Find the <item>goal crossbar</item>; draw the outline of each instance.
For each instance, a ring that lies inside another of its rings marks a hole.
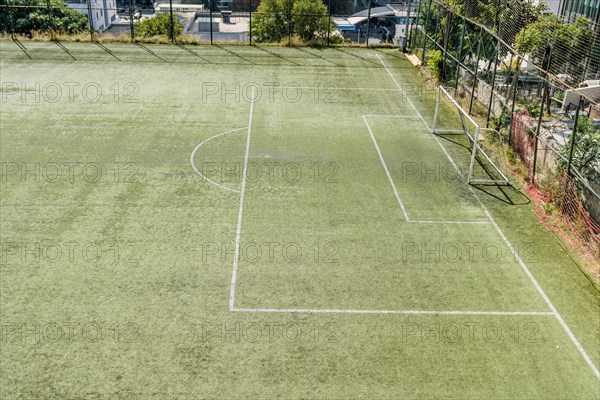
[[[433,134],[448,133],[461,133],[465,135],[472,146],[468,177],[467,179],[469,184],[504,184],[511,185],[510,180],[497,162],[493,160],[485,149],[479,144],[483,137],[481,133],[486,132],[490,132],[500,139],[501,145],[501,151],[506,164],[506,159],[502,145],[502,138],[499,132],[494,129],[481,127],[458,103],[444,87],[438,86],[436,92],[436,102],[433,126]],[[458,112],[461,125],[463,129],[443,129],[439,127],[440,105],[442,99],[442,95],[450,101],[454,105]],[[490,179],[481,179],[475,178],[474,170],[478,156],[483,157],[500,176],[496,179],[490,176]],[[468,123],[472,126],[474,133],[469,132]]]

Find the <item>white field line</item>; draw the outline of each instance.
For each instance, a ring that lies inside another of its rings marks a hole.
[[[499,235],[517,260],[522,269],[552,312],[569,337],[576,348],[590,367],[597,378],[600,380],[600,372],[572,332],[562,317],[526,265],[518,253],[503,232],[489,211],[473,188],[469,184],[469,189],[479,204]],[[456,170],[459,176],[463,176],[458,167],[437,136],[432,133],[434,138],[445,154]],[[424,121],[421,115],[407,95],[405,94],[407,100],[412,107],[419,116],[431,132],[431,127]],[[381,58],[377,55],[381,63],[400,90],[401,88]]]
[[[414,223],[433,224],[490,224],[490,222],[488,221],[447,221],[425,220],[421,220],[417,221],[415,220],[411,220],[410,223]]]
[[[402,201],[386,163],[367,119],[368,115],[362,115],[363,119],[373,142],[389,181],[398,203],[400,206],[407,223],[416,223],[439,224],[489,224],[489,221],[446,221],[424,220],[420,220],[416,221],[409,218],[407,211]],[[415,116],[392,116],[394,117],[420,118]],[[375,117],[379,117],[378,115],[374,115]]]
[[[377,57],[382,65],[385,69],[388,74],[400,91],[403,92],[406,99],[416,113],[418,117],[428,129],[429,130],[431,130],[430,126],[427,123],[421,114],[414,105],[408,96],[404,91],[401,86],[397,81],[383,61],[379,55],[380,54],[376,54]]]
[[[244,159],[240,197],[235,243],[234,257],[232,271],[231,285],[230,289],[229,310],[234,310],[234,305],[235,293],[237,276],[237,272],[239,261],[240,244],[241,236],[241,231],[243,212],[245,192],[248,162],[251,136],[252,120],[254,104],[255,94],[256,89],[253,87],[249,113],[249,117],[247,131],[247,139]]]
[[[415,119],[419,119],[419,117],[414,115],[403,115],[385,114],[367,114],[362,116],[369,117],[388,118],[402,118]]]
[[[420,314],[443,315],[506,315],[511,316],[520,315],[543,316],[554,316],[552,312],[504,311],[462,311],[442,310],[438,311],[432,310],[366,310],[344,309],[287,309],[265,308],[239,308],[235,307],[230,311],[241,312],[283,313],[323,313],[358,314]]]
[[[314,91],[323,90],[334,90],[355,91],[387,91],[398,92],[401,90],[394,88],[371,88],[349,87],[337,87],[333,85],[332,86],[328,86],[322,85],[324,86],[316,86],[312,87],[308,86],[292,86],[288,87],[291,89],[310,90]]]
[[[397,190],[389,170],[383,157],[377,142],[373,134],[370,126],[366,118],[363,114],[363,120],[367,127],[383,167],[385,171],[398,203],[403,213],[406,222],[410,222],[410,219],[405,208]]]
[[[220,133],[208,138],[197,145],[193,150],[190,156],[190,162],[191,166],[195,172],[197,174],[204,179],[210,183],[222,189],[238,193],[241,192],[237,189],[233,189],[215,182],[200,172],[195,165],[194,159],[196,151],[203,145],[211,140],[224,135],[246,129],[246,127],[243,128],[239,128],[231,130],[226,132]]]

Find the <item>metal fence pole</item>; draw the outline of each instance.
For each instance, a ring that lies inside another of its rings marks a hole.
[[[327,44],[329,47],[330,43],[330,30],[331,24],[331,0],[328,0],[328,14],[327,33]]]
[[[291,46],[292,26],[292,0],[289,0],[288,15],[287,13],[288,21],[288,46]]]
[[[580,112],[583,105],[583,99],[581,95],[579,97],[579,101],[575,116],[574,122],[574,126],[570,143],[569,157],[568,159],[567,172],[570,176],[571,172],[571,169],[573,156],[577,133],[578,123]]]
[[[213,18],[213,10],[212,12],[213,4],[213,0],[209,0],[209,18],[210,36],[210,43],[212,46],[213,42],[213,22],[212,24]]]
[[[94,40],[94,32],[93,17],[91,3],[92,0],[87,0],[88,19],[89,25],[90,34],[90,38],[93,43]]]
[[[170,35],[171,41],[173,44],[175,39],[174,36],[174,26],[173,13],[172,0],[169,0],[170,19]]]
[[[499,38],[497,42],[495,54],[494,69],[492,77],[490,96],[489,101],[486,122],[486,128],[490,127],[489,126],[490,117],[492,110],[493,99],[494,97],[495,83],[497,71],[497,66],[500,53],[500,41]]]
[[[132,0],[129,0],[129,14],[130,26],[130,30],[131,42],[134,42],[134,30],[133,15],[133,11]]]
[[[366,44],[367,48],[369,45],[370,29],[371,21],[370,23],[371,15],[371,0],[367,0],[369,1],[368,11],[367,22],[366,42]]]
[[[478,41],[477,53],[476,58],[476,62],[475,69],[473,77],[473,82],[471,92],[470,102],[469,107],[468,114],[471,114],[472,110],[473,102],[474,98],[474,94],[477,82],[477,75],[479,67],[480,56],[481,46],[481,39],[483,35],[480,35]]]
[[[252,44],[252,9],[253,4],[252,0],[249,0],[249,42],[251,46]]]
[[[9,4],[7,4],[8,8],[10,22],[11,30],[11,39],[14,40],[16,39],[16,34],[14,22],[14,12],[13,7]]]
[[[427,40],[428,28],[427,30],[429,15],[431,8],[432,0],[429,0],[427,12],[426,18],[425,16],[424,21],[425,19],[424,28],[424,37],[423,41],[422,60],[422,65],[425,65],[425,57]]]
[[[52,17],[51,7],[50,4],[50,0],[47,0],[47,8],[48,16],[50,27],[50,34],[51,40],[54,40],[54,25]]]
[[[539,137],[544,110],[545,100],[546,102],[546,96],[548,95],[547,90],[547,85],[543,85],[543,91],[542,100],[540,106],[540,112],[537,125],[535,134],[534,149],[533,167],[532,174],[532,183],[536,184],[535,183],[535,179],[537,166],[537,157],[539,141]]]
[[[402,51],[405,53],[407,51],[407,47],[409,40],[409,36],[411,29],[411,19],[410,12],[412,4],[412,0],[408,0],[407,11],[406,22],[405,27],[406,25],[405,35],[405,39],[403,45]]]
[[[547,81],[548,77],[548,73],[550,66],[552,49],[549,45],[546,49],[544,58],[546,62],[544,63],[546,66],[544,78],[543,91],[542,99],[540,107],[540,113],[536,130],[534,146],[533,172],[532,181],[535,184],[535,178],[537,166],[537,157],[539,137],[541,125],[542,120],[544,112],[544,106],[549,95],[549,86]]]
[[[462,23],[461,36],[459,46],[459,50],[457,60],[458,60],[455,75],[455,86],[454,97],[456,97],[458,93],[458,85],[459,77],[460,65],[462,61],[462,50],[464,43],[464,38],[466,22],[466,19],[463,15],[462,19],[463,19]]]
[[[516,105],[516,101],[518,89],[518,85],[519,79],[518,80],[519,70],[518,66],[520,65],[521,61],[520,57],[517,57],[517,66],[514,70],[515,74],[513,78],[513,88],[511,112],[509,130],[509,134],[508,141],[511,146],[513,142],[513,126],[512,124]]]
[[[412,24],[411,26],[410,35],[411,44],[410,42],[411,50],[414,46],[415,48],[415,43],[411,42],[416,42],[416,38],[413,34],[413,29],[417,29],[418,31],[418,24],[419,26],[421,7],[422,2],[423,1],[419,0],[419,4],[418,6],[416,22],[415,21],[414,28]]]
[[[441,78],[442,82],[446,82],[446,76],[447,54],[448,54],[447,49],[449,40],[451,25],[452,14],[448,9],[447,12],[447,16],[444,41],[443,47],[443,51],[444,55],[442,65]]]

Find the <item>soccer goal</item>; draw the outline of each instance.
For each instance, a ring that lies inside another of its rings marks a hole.
[[[471,154],[467,182],[475,185],[496,184],[511,185],[506,168],[507,162],[502,135],[495,129],[481,127],[456,101],[442,86],[438,86],[436,93],[436,102],[433,126],[433,134],[442,134],[463,133],[467,138],[471,146]],[[444,107],[450,108],[444,98],[449,99],[458,112],[458,116],[451,109],[445,111]]]

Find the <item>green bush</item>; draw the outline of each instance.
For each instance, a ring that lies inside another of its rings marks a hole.
[[[48,3],[44,0],[18,0],[11,3],[16,6],[26,6],[11,8],[9,13],[6,8],[0,14],[0,32],[12,32],[14,28],[15,34],[31,35],[35,32],[51,32],[70,34],[75,34],[89,29],[88,20],[85,15],[68,7],[65,3],[59,0],[50,0],[50,9],[48,9]]]
[[[441,80],[442,76],[443,58],[441,50],[433,50],[428,53],[428,57],[427,66],[432,76],[436,79]]]
[[[319,0],[297,0],[293,2],[290,0],[263,0],[257,9],[253,22],[253,29],[252,33],[258,42],[279,42],[288,37],[290,33],[301,41],[307,43],[313,43],[318,40],[324,41],[328,31],[332,32],[334,28],[333,24],[329,26],[327,15],[327,7]]]
[[[146,37],[150,37],[160,35],[166,35],[169,39],[173,39],[181,35],[183,31],[183,26],[179,21],[177,17],[173,16],[173,37],[171,37],[171,18],[170,14],[162,14],[155,17],[146,19],[140,22],[135,24],[134,29],[137,36]]]

